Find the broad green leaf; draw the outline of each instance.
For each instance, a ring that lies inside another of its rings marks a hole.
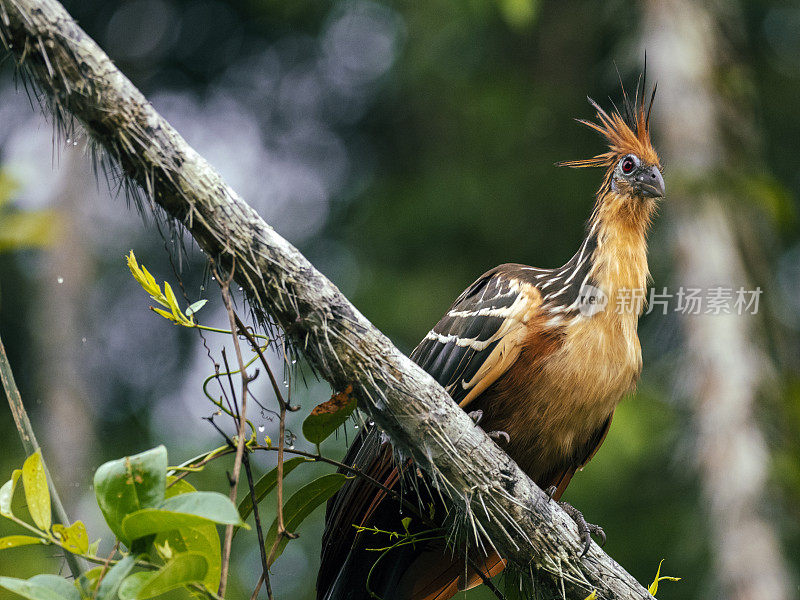
[[[42,539],[37,537],[24,535],[11,535],[0,538],[0,550],[16,547],[39,544],[44,543]]]
[[[128,555],[110,568],[105,574],[98,587],[95,600],[114,600],[124,579],[128,576],[135,565],[136,560],[134,556]]]
[[[29,600],[80,600],[80,595],[77,589],[72,583],[61,577],[54,575],[37,575],[28,580],[19,579],[10,577],[0,577],[0,587],[15,593]]]
[[[208,301],[207,299],[202,299],[193,303],[186,309],[185,314],[190,317],[198,312]]]
[[[196,491],[197,492],[186,493],[170,497],[163,502],[160,508],[165,511],[198,515],[220,524],[233,524],[237,525],[242,523],[235,506],[228,497],[218,492]]]
[[[152,577],[153,573],[151,572],[137,572],[124,579],[118,589],[118,595],[121,600],[137,600],[139,597],[139,591],[148,581]]]
[[[167,476],[167,483],[168,486],[165,493],[165,500],[182,494],[198,491],[195,487],[184,478],[182,479],[178,479],[174,476]]]
[[[200,554],[207,560],[208,569],[202,583],[209,591],[216,592],[219,586],[221,575],[221,556],[220,539],[215,525],[209,524],[196,527],[186,527],[161,534],[157,537],[155,543],[161,545],[167,542],[176,554],[189,552]]]
[[[185,527],[192,527],[214,523],[244,526],[234,505],[226,496],[216,492],[192,492],[178,495],[165,500],[159,508],[140,510],[130,514],[123,519],[122,528],[127,539],[133,540],[149,535]]]
[[[73,553],[84,554],[88,552],[89,546],[88,534],[84,524],[80,521],[77,521],[68,527],[58,524],[53,525],[53,533],[57,535],[65,545],[66,549]]]
[[[277,484],[277,466],[263,476],[255,483],[254,488],[257,504],[273,490]],[[253,509],[253,501],[249,494],[240,501],[238,511],[242,520],[244,520],[249,516]],[[283,463],[283,473],[284,479],[296,466],[309,461],[302,457],[297,457],[288,460]]]
[[[146,600],[180,587],[193,583],[198,583],[202,584],[207,571],[207,565],[206,560],[201,554],[188,552],[179,554],[156,572],[137,573],[124,580],[119,590],[120,600]]]
[[[159,534],[153,543],[160,546],[168,542],[172,549],[178,552],[196,552],[201,554],[206,558],[208,565],[208,570],[204,579],[204,585],[209,591],[216,592],[219,586],[221,575],[221,553],[220,540],[216,525],[211,523],[194,527],[186,527]],[[167,498],[185,493],[196,492],[195,488],[184,479],[175,482],[167,488]]]
[[[345,391],[335,394],[327,401],[315,407],[303,423],[302,427],[303,435],[313,444],[318,445],[333,433],[339,427],[343,424],[356,408],[356,400],[352,393],[352,386],[348,386]]]
[[[285,529],[290,532],[294,532],[304,519],[308,516],[319,506],[325,502],[338,491],[347,479],[344,474],[335,473],[322,476],[306,485],[293,494],[285,504],[283,509]],[[268,553],[270,552],[277,536],[277,518],[272,524],[265,538],[265,546]],[[284,537],[280,542],[273,558],[273,563],[282,553],[289,539]]]
[[[0,489],[0,514],[12,514],[12,502],[16,485],[22,474],[21,469],[15,469],[12,474],[12,478],[3,485]]]
[[[109,527],[114,534],[128,546],[131,540],[126,536],[122,526],[123,519],[129,514],[145,508],[156,508],[164,501],[166,485],[167,453],[163,445],[145,452],[106,463],[95,472],[94,483],[98,504]]]
[[[45,531],[49,531],[52,521],[50,497],[44,466],[41,455],[41,449],[36,451],[25,460],[22,470],[22,477],[28,509],[36,526]]]

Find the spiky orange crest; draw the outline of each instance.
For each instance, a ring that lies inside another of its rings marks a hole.
[[[576,168],[589,167],[613,167],[625,155],[634,154],[647,164],[660,167],[660,162],[657,154],[651,143],[649,132],[649,124],[650,112],[656,91],[654,86],[648,102],[644,95],[644,86],[642,85],[640,94],[637,88],[636,99],[632,104],[623,87],[624,115],[617,108],[609,114],[592,99],[588,98],[589,102],[597,110],[597,122],[581,119],[575,119],[580,123],[600,133],[608,141],[609,151],[588,159],[561,162],[557,165]]]

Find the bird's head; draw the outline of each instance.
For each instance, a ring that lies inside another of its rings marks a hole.
[[[632,102],[623,89],[623,111],[618,110],[616,105],[610,115],[589,97],[589,102],[597,110],[596,121],[578,119],[579,122],[601,134],[607,141],[609,148],[607,152],[588,159],[562,162],[558,165],[577,168],[584,167],[602,167],[606,169],[606,176],[600,192],[611,192],[619,197],[635,201],[652,203],[652,199],[665,196],[665,187],[661,165],[657,154],[651,143],[649,132],[649,117],[656,91],[654,87],[648,100],[644,94],[644,84],[636,94]]]

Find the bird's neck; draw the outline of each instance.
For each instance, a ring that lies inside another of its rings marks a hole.
[[[595,246],[590,273],[591,280],[608,296],[611,311],[622,304],[627,304],[628,312],[637,316],[641,313],[649,272],[647,257],[647,234],[655,206],[654,200],[625,197],[609,190],[599,197],[588,224],[587,238]],[[634,300],[637,304],[631,305],[628,300]]]

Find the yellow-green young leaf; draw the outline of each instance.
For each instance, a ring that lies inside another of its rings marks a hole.
[[[166,307],[168,306],[164,297],[155,279],[147,270],[144,266],[139,266],[132,250],[127,257],[127,264],[134,278],[146,292],[150,295],[153,300]]]
[[[347,479],[343,474],[336,473],[325,475],[312,481],[294,493],[284,505],[284,523],[287,531],[294,532],[304,519],[308,516],[319,506],[325,502],[338,491]],[[277,518],[265,537],[265,548],[269,554],[277,537]],[[287,538],[283,537],[279,543],[272,559],[270,565],[280,556],[288,542]]]
[[[585,600],[596,600],[597,598],[597,593],[595,589],[591,594],[584,599]]]
[[[66,549],[73,553],[84,554],[88,552],[89,548],[89,544],[88,535],[84,524],[80,521],[77,521],[68,527],[58,524],[53,525],[53,533],[60,538]]]
[[[664,580],[673,581],[679,581],[682,579],[678,577],[666,576],[660,576],[660,570],[663,563],[665,559],[662,559],[659,564],[656,575],[653,581],[648,588],[648,592],[654,597],[658,590],[659,582]]]
[[[176,297],[169,283],[165,282],[164,285],[164,291],[169,307],[173,314],[175,318],[176,322],[182,323],[186,320],[181,311],[178,305]]]
[[[11,535],[0,538],[0,550],[22,546],[33,545],[44,543],[42,539],[36,537],[24,535]]]
[[[178,322],[172,313],[155,307],[150,308],[155,312],[168,320],[177,324]]]
[[[28,457],[23,465],[22,477],[28,509],[35,524],[44,531],[49,531],[52,522],[50,498],[48,486],[40,450],[34,453]]]
[[[23,472],[19,469],[15,469],[12,474],[12,478],[3,485],[0,489],[0,514],[5,515],[12,515],[12,502],[16,485]]]

